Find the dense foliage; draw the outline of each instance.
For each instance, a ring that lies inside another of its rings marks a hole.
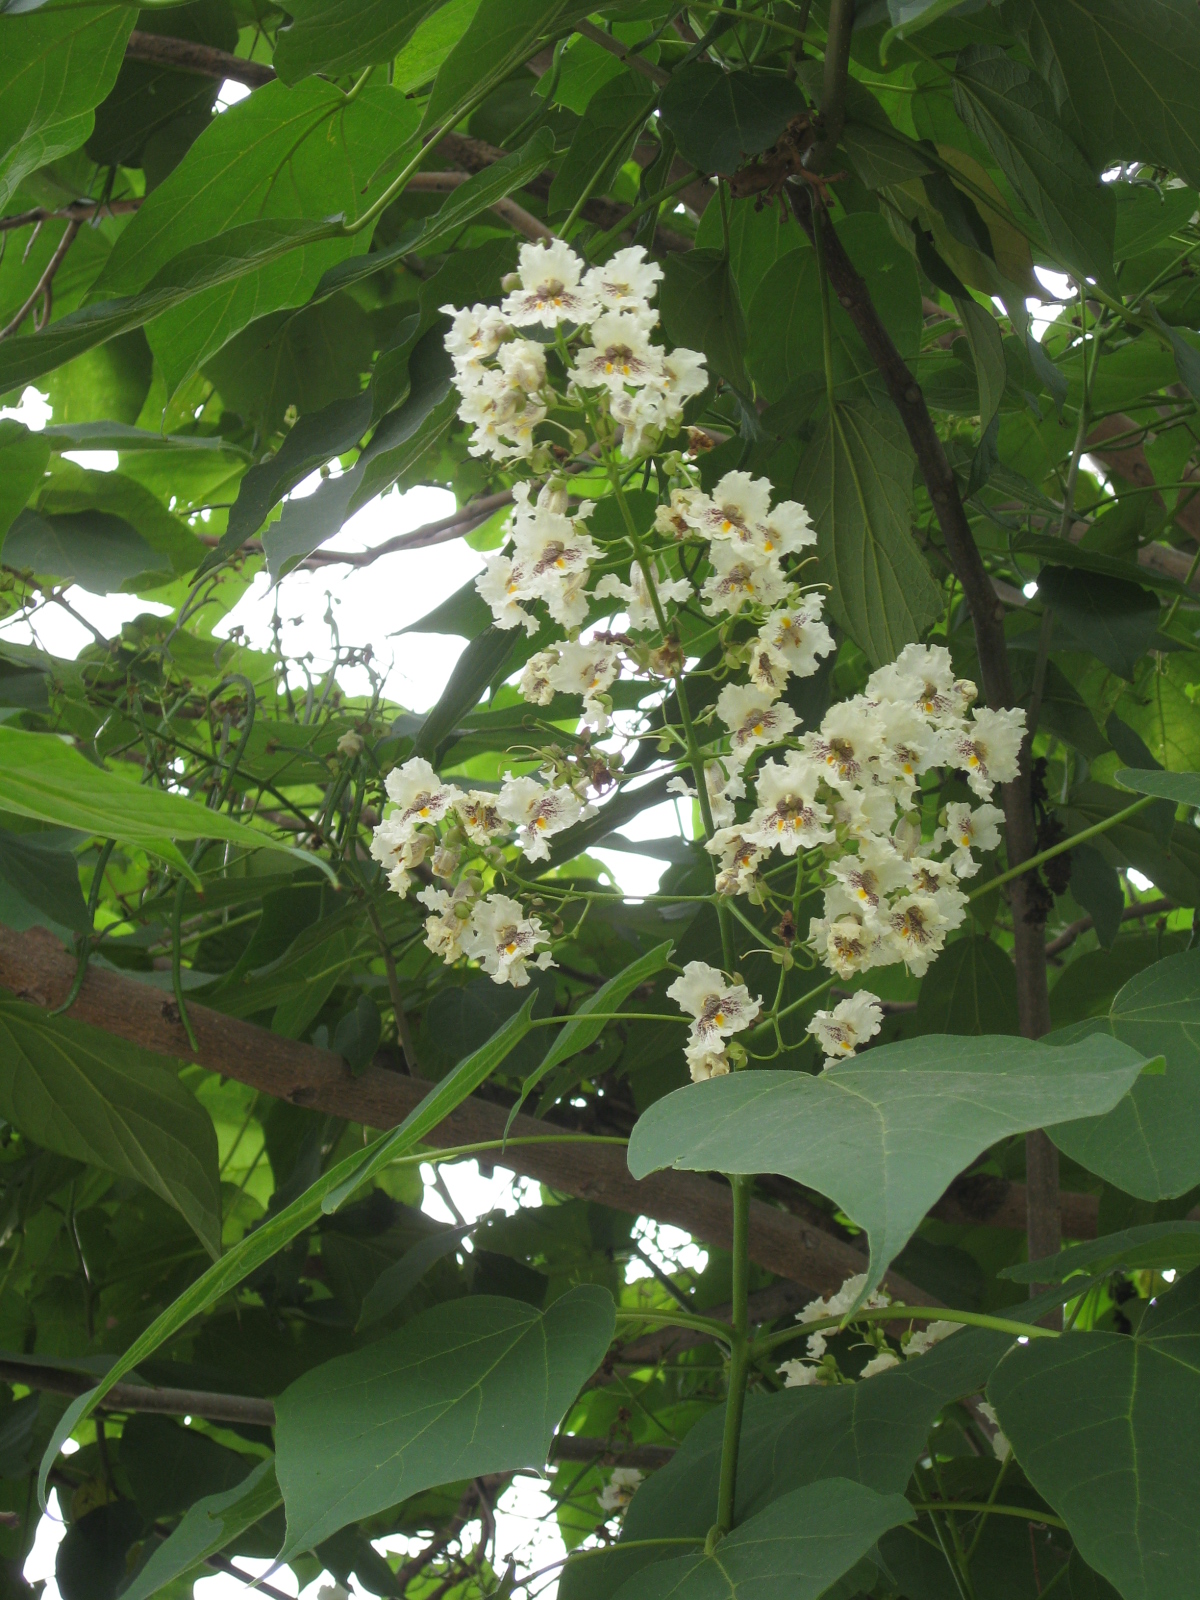
[[[200,0],[159,6],[0,0],[0,711],[0,1597],[32,1594],[21,1572],[50,1492],[68,1525],[56,1559],[62,1600],[183,1600],[198,1579],[255,1558],[404,1600],[558,1593],[566,1600],[1037,1600],[1191,1600],[1200,1573],[1200,961],[1191,926],[1200,891],[1200,424],[1200,16],[1191,0],[640,0]],[[332,636],[328,671],[224,623],[264,568],[286,612],[291,571],[357,566],[402,587],[406,551],[466,538],[486,570],[415,626],[465,646],[432,710],[390,702],[375,640]],[[424,1211],[422,1169],[470,1157],[540,1183],[540,1203],[441,1224]],[[569,1557],[549,1568],[497,1555],[497,1505],[526,1470],[544,1473]],[[453,491],[458,512],[355,556],[326,548],[360,507],[422,484]],[[41,647],[38,623],[84,591],[159,603],[67,660]],[[666,864],[657,894],[630,899],[591,851],[643,849]],[[690,826],[638,846],[621,830],[671,798]],[[705,1250],[683,1267],[639,1216],[685,1228]]]

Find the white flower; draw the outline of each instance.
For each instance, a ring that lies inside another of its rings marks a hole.
[[[689,521],[697,531],[710,540],[729,540],[737,544],[753,545],[755,526],[766,522],[770,512],[770,482],[764,478],[756,479],[746,472],[734,470],[728,473],[716,484],[711,495],[695,495],[689,510]]]
[[[948,924],[934,897],[919,892],[900,898],[889,911],[887,943],[915,976],[922,976],[943,946]]]
[[[1003,1463],[1011,1453],[1011,1444],[999,1426],[997,1414],[993,1406],[987,1402],[980,1400],[975,1402],[975,1407],[978,1412],[996,1431],[991,1440],[993,1451],[998,1462]]]
[[[478,844],[486,845],[494,837],[507,832],[507,824],[498,811],[498,795],[489,792],[471,790],[455,802],[455,812],[469,839]]]
[[[857,1047],[879,1032],[882,1022],[882,1011],[877,997],[865,991],[860,991],[831,1009],[818,1011],[807,1026],[807,1031],[815,1036],[827,1058],[831,1060],[846,1059],[855,1055]]]
[[[810,925],[809,939],[826,964],[840,976],[849,978],[879,963],[882,942],[880,934],[853,914],[832,919],[814,919]]]
[[[481,363],[494,355],[511,330],[499,311],[484,304],[477,304],[471,308],[460,309],[450,305],[440,306],[440,311],[453,319],[452,326],[443,343],[460,373],[465,369],[478,368]]]
[[[539,347],[527,340],[503,346],[500,354],[501,370],[481,369],[468,386],[463,384],[463,372],[458,373],[462,398],[457,415],[475,429],[468,450],[476,456],[489,454],[500,460],[523,458],[533,450],[533,430],[546,416],[546,406],[537,396],[539,372],[544,380],[544,358]]]
[[[965,771],[970,788],[982,798],[988,798],[994,786],[1012,781],[1017,775],[1020,751],[1025,729],[1025,710],[1021,708],[1000,711],[979,707],[973,711],[971,723],[947,733],[946,747],[950,759]]]
[[[605,264],[590,269],[583,280],[585,289],[589,291],[600,306],[609,311],[639,311],[646,308],[657,292],[657,286],[663,276],[663,270],[658,263],[648,258],[644,248],[636,245],[619,249]]]
[[[826,899],[826,914],[836,916],[848,911],[858,913],[866,919],[875,917],[888,896],[897,889],[911,887],[913,880],[912,868],[886,838],[869,835],[859,841],[857,854],[844,856],[829,865],[838,887],[831,887]]]
[[[519,829],[523,852],[528,860],[549,859],[549,838],[579,821],[583,808],[581,802],[569,787],[547,788],[531,775],[515,778],[507,773],[497,803],[497,811],[508,822]]]
[[[617,312],[606,312],[596,319],[591,328],[591,346],[580,349],[569,377],[586,388],[606,388],[616,393],[628,386],[642,387],[662,375],[661,351],[650,342],[649,335],[651,324],[646,318]]]
[[[522,905],[502,894],[493,894],[475,905],[461,944],[465,954],[478,961],[497,984],[508,983],[515,987],[524,987],[529,981],[527,963],[531,961],[542,970],[554,964],[547,950],[534,957],[536,945],[548,941],[538,917],[524,918]]]
[[[862,1369],[859,1375],[860,1379],[866,1379],[899,1365],[899,1357],[889,1350],[884,1350],[869,1360]]]
[[[833,840],[835,835],[827,808],[814,798],[820,776],[810,761],[793,753],[782,762],[769,760],[760,770],[757,781],[758,807],[742,830],[746,838],[768,850],[777,844],[786,856],[794,855],[798,848],[808,848]]]
[[[598,1501],[601,1509],[611,1514],[621,1510],[628,1505],[643,1478],[642,1472],[635,1468],[627,1468],[618,1466],[613,1469],[609,1482],[599,1496]]]
[[[798,1359],[783,1362],[777,1369],[778,1374],[784,1378],[784,1388],[819,1385],[825,1381],[825,1373],[823,1367]]]
[[[924,646],[912,643],[905,647],[896,661],[876,670],[867,681],[866,698],[876,702],[884,701],[912,706],[939,726],[963,717],[978,693],[975,685],[967,680],[957,680],[954,675],[949,651],[939,646]]]
[[[618,598],[624,601],[630,629],[635,631],[656,630],[658,625],[649,588],[640,561],[631,563],[629,584],[611,572],[600,579],[592,592],[596,598]],[[663,579],[656,574],[655,587],[661,604],[683,601],[691,595],[691,585],[684,579]]]
[[[913,893],[930,898],[944,925],[944,932],[952,931],[961,925],[965,919],[968,898],[959,887],[955,873],[953,859],[943,862],[938,862],[914,855],[907,863],[911,873],[911,886]]]
[[[738,685],[730,683],[721,690],[716,707],[718,714],[730,732],[734,763],[741,767],[755,748],[778,742],[794,728],[799,720],[796,713],[786,704],[774,703],[759,689],[751,685]]]
[[[965,1325],[951,1321],[935,1321],[928,1324],[925,1329],[913,1331],[904,1343],[904,1354],[908,1357],[920,1356]]]
[[[698,496],[698,490],[677,487],[672,489],[669,503],[660,503],[656,511],[654,529],[670,538],[681,539],[689,537],[693,531],[694,521],[691,509]]]
[[[552,648],[545,651],[537,652],[527,661],[518,684],[518,691],[526,701],[541,706],[549,706],[556,690],[551,675],[559,659],[559,650]]]
[[[521,518],[516,524],[514,536],[514,559],[520,568],[525,597],[546,597],[568,577],[585,572],[598,553],[595,543],[577,519],[538,507],[531,516]]]
[[[465,883],[459,885],[452,894],[447,890],[431,886],[419,891],[416,898],[423,903],[432,914],[425,920],[425,945],[449,965],[462,956],[462,938],[467,928],[467,912],[473,897],[470,889]]]
[[[506,297],[502,309],[509,321],[518,326],[537,325],[553,327],[564,321],[583,323],[589,322],[599,306],[593,288],[580,284],[584,262],[567,244],[559,240],[523,244],[519,253],[518,274],[521,286]]]
[[[883,728],[883,743],[879,751],[878,768],[881,775],[895,786],[899,795],[906,798],[915,788],[917,778],[937,761],[940,751],[938,735],[927,720],[911,707],[884,703],[877,708]]]
[[[971,852],[975,850],[986,852],[997,848],[1000,842],[999,824],[1003,821],[1003,812],[994,805],[986,804],[973,808],[967,803],[953,802],[945,807],[945,825],[934,834],[934,847],[947,841],[954,847],[951,862],[956,876],[963,878],[975,875],[980,867]]]
[[[462,795],[454,786],[444,784],[426,760],[414,758],[388,773],[385,784],[388,797],[398,808],[389,819],[394,826],[416,829],[421,823],[435,823],[441,820]]]
[[[876,757],[884,742],[885,726],[879,713],[863,699],[859,697],[833,706],[823,720],[820,731],[805,737],[805,748],[814,758],[824,764],[826,782],[846,793],[851,789],[865,785],[871,760]]]
[[[719,761],[709,761],[705,766],[705,784],[709,799],[711,816],[715,827],[719,829],[732,824],[735,814],[734,801],[745,797],[746,789],[744,780],[736,770],[727,775]]]
[[[835,647],[831,633],[821,618],[823,603],[819,594],[807,595],[797,607],[783,607],[770,614],[759,631],[757,647],[769,650],[784,661],[789,672],[800,677],[811,676],[817,669],[818,659],[831,653]]]
[[[844,1281],[839,1289],[830,1296],[820,1296],[809,1302],[796,1316],[796,1320],[803,1325],[828,1318],[841,1317],[854,1308],[866,1283],[866,1272],[852,1276]],[[882,1309],[891,1304],[890,1296],[881,1288],[868,1295],[861,1309]]]
[[[890,834],[896,814],[896,798],[890,786],[872,781],[867,788],[836,791],[831,804],[833,815],[838,827],[850,838],[861,840]],[[919,828],[916,843],[920,843]],[[898,838],[895,845],[900,849]]]
[[[524,589],[524,571],[507,555],[495,554],[488,557],[484,571],[478,575],[475,581],[476,590],[492,610],[495,625],[502,629],[510,629],[522,623],[528,635],[532,635],[538,628],[537,619],[523,608],[520,603]]]
[[[767,515],[755,523],[753,530],[754,542],[764,554],[793,554],[816,543],[816,535],[807,509],[797,501],[783,501],[774,506]]]
[[[730,1064],[723,1046],[715,1046],[702,1040],[691,1040],[685,1047],[685,1057],[687,1061],[692,1082],[702,1082],[720,1076],[728,1075],[730,1071]]]
[[[693,1017],[691,1036],[693,1041],[705,1041],[712,1049],[720,1048],[719,1041],[749,1026],[761,1007],[761,1000],[751,996],[743,984],[729,984],[722,973],[704,962],[691,961],[667,989],[667,996]]]
[[[663,352],[662,363],[664,384],[662,398],[664,408],[670,421],[676,420],[682,413],[684,402],[704,392],[708,385],[709,379],[706,367],[706,357],[700,352],[677,345],[673,350]]]
[[[756,885],[758,864],[768,853],[767,849],[746,837],[743,831],[735,827],[721,827],[706,844],[704,849],[720,859],[720,870],[716,882],[716,891],[721,894],[748,893]]]
[[[555,653],[557,660],[550,669],[549,677],[554,688],[566,693],[582,695],[584,704],[584,721],[600,734],[607,731],[610,720],[608,713],[611,702],[603,703],[599,698],[612,684],[620,671],[620,652],[615,646],[596,641],[564,643]]]
[[[431,836],[414,831],[412,824],[400,820],[398,814],[385,819],[374,831],[370,847],[371,856],[389,870],[389,888],[401,898],[405,897],[411,884],[411,870],[420,866],[434,841]]]
[[[753,549],[746,550],[722,540],[710,546],[710,559],[715,571],[705,580],[702,590],[704,610],[710,615],[738,612],[744,605],[773,606],[783,598],[787,590],[787,581],[774,558],[763,558]]]

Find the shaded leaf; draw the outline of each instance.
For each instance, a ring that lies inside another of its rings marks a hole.
[[[660,100],[660,119],[674,136],[681,157],[702,172],[728,175],[773,144],[791,118],[805,111],[805,101],[795,83],[777,73],[751,69],[727,71],[709,60],[696,60],[675,71]]]
[[[818,545],[823,573],[832,584],[831,612],[876,666],[894,660],[904,645],[920,638],[943,609],[942,595],[913,542],[911,532],[913,458],[902,422],[896,414],[860,402],[836,405],[819,424],[817,435],[801,462],[794,489],[808,507],[818,531]]]
[[[1018,1033],[1017,978],[1011,957],[989,938],[969,935],[949,945],[920,983],[915,1021],[920,1033],[941,1033],[957,1035]]]
[[[728,263],[722,252],[698,249],[668,257],[659,296],[663,328],[671,344],[704,352],[710,372],[739,387],[746,387],[745,360],[746,329],[739,294]]]
[[[638,132],[655,103],[655,91],[646,79],[630,71],[625,71],[601,86],[591,100],[551,186],[549,204],[551,216],[569,212],[584,194],[607,193],[618,170],[629,157]]]
[[[1093,847],[1087,843],[1072,847],[1070,888],[1072,896],[1084,911],[1091,916],[1098,943],[1103,950],[1111,949],[1119,932],[1125,903],[1124,891],[1117,870]]]
[[[50,446],[44,435],[30,431],[14,420],[0,420],[0,541],[4,538],[14,520],[41,483],[50,453]]]
[[[1126,768],[1117,772],[1116,781],[1124,788],[1140,794],[1157,796],[1175,803],[1200,808],[1200,773],[1186,772],[1171,772],[1160,770],[1135,770]]]
[[[1200,1222],[1182,1220],[1147,1224],[1083,1243],[1073,1245],[1052,1257],[1003,1269],[1000,1276],[1022,1282],[1058,1283],[1080,1273],[1090,1276],[1115,1270],[1174,1269],[1185,1275],[1200,1264]]]
[[[28,510],[21,512],[7,532],[0,554],[6,567],[53,576],[76,583],[95,594],[109,594],[120,590],[130,581],[155,573],[161,583],[171,575],[169,565],[126,520],[102,511],[86,511],[62,515],[44,515]]]
[[[281,1500],[272,1460],[261,1461],[236,1487],[206,1497],[193,1504],[170,1535],[152,1554],[122,1593],[122,1600],[149,1600],[173,1580],[201,1565],[207,1556],[223,1550],[232,1539],[271,1512]]]
[[[879,1047],[857,1062],[834,1065],[818,1077],[768,1070],[736,1074],[679,1089],[651,1106],[636,1124],[629,1146],[629,1167],[636,1178],[663,1167],[728,1173],[779,1172],[826,1194],[871,1235],[871,1257],[863,1294],[880,1282],[887,1267],[948,1183],[985,1149],[1004,1135],[1110,1111],[1136,1080],[1145,1063],[1135,1050],[1116,1041],[1089,1040],[1059,1049],[1023,1039],[981,1036],[966,1053],[958,1040],[933,1036]]]
[[[67,1017],[54,1017],[15,1000],[0,1000],[0,1114],[30,1139],[45,1148],[138,1181],[180,1212],[214,1257],[220,1251],[220,1207],[215,1134],[207,1112],[179,1082],[169,1060]]]
[[[1039,596],[1054,612],[1055,620],[1071,638],[1077,647],[1090,653],[1117,675],[1131,681],[1157,631],[1160,607],[1156,597],[1135,584],[1094,572],[1048,565],[1037,576]]]
[[[68,847],[73,836],[58,831],[18,833],[0,826],[0,878],[30,906],[35,908],[53,923],[77,933],[91,932],[91,925],[79,883],[78,863]]]
[[[457,1227],[443,1228],[416,1243],[397,1261],[380,1275],[364,1297],[356,1326],[360,1329],[370,1326],[398,1307],[434,1264],[459,1248],[463,1240],[472,1229],[473,1223]]]
[[[613,1301],[606,1290],[584,1285],[570,1290],[541,1314],[522,1302],[480,1295],[434,1307],[367,1348],[310,1371],[286,1390],[277,1403],[277,1468],[289,1519],[283,1558],[309,1548],[342,1527],[434,1485],[544,1463],[558,1421],[605,1353],[614,1327]]]
[[[980,426],[984,431],[997,413],[1007,380],[1007,370],[1001,333],[994,316],[970,297],[962,296],[954,300],[955,308],[962,323],[975,367],[979,391]]]
[[[292,20],[276,36],[273,63],[281,79],[289,85],[314,72],[337,78],[394,57],[429,13],[437,8],[438,0],[342,0],[289,0],[288,13]]]

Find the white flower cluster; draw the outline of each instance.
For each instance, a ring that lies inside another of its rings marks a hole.
[[[693,1082],[698,1082],[725,1075],[731,1070],[726,1044],[733,1034],[750,1026],[761,1009],[761,1000],[752,996],[741,982],[728,982],[720,971],[701,961],[690,961],[665,993],[693,1017],[685,1052]]]
[[[637,246],[621,249],[605,264],[585,271],[582,259],[562,240],[524,244],[512,287],[501,307],[440,308],[454,319],[446,344],[455,364],[455,384],[462,397],[458,416],[474,428],[470,452],[500,460],[527,459],[535,453],[534,430],[563,399],[574,401],[581,391],[623,428],[623,453],[632,457],[655,450],[665,434],[678,427],[685,401],[707,388],[703,356],[683,348],[669,352],[650,341],[659,316],[650,304],[663,270]],[[552,330],[569,349],[565,398],[555,390],[547,372],[546,345],[517,331],[526,328]]]
[[[610,1515],[625,1510],[643,1479],[643,1474],[639,1469],[616,1466],[612,1471],[609,1482],[598,1496],[598,1502],[602,1510]]]
[[[495,840],[518,842],[527,860],[547,859],[550,839],[582,818],[588,810],[570,787],[548,787],[532,776],[507,776],[499,792],[466,791],[442,782],[427,760],[415,757],[387,775],[386,790],[396,808],[375,828],[370,854],[387,869],[390,888],[402,897],[407,895],[415,871],[429,859],[430,876],[457,882],[453,888],[429,884],[416,895],[431,913],[426,921],[426,946],[449,964],[465,956],[478,961],[495,982],[521,987],[529,982],[528,965],[544,969],[554,964],[546,945],[550,940],[537,916],[526,916],[520,902],[497,892],[483,896],[483,882],[477,872],[461,869],[482,854],[485,864],[498,858]]]
[[[787,1361],[778,1368],[786,1387],[800,1387],[837,1381],[839,1376],[832,1357],[826,1358],[828,1340],[826,1332],[819,1331],[809,1335],[806,1346],[807,1358]],[[866,1281],[865,1272],[847,1279],[838,1291],[827,1298],[819,1297],[808,1303],[795,1319],[802,1325],[846,1314],[854,1308]],[[964,1325],[954,1321],[936,1321],[919,1330],[913,1330],[904,1336],[902,1346],[905,1358],[918,1358]],[[877,1352],[861,1369],[858,1377],[865,1379],[899,1365],[900,1358],[883,1342],[880,1330],[872,1328],[871,1333]],[[875,1290],[866,1298],[861,1309],[883,1309],[891,1304],[890,1296],[883,1290]]]
[[[964,770],[972,790],[986,802],[995,785],[1015,778],[1024,726],[1024,711],[971,710],[977,689],[954,675],[947,650],[910,644],[895,662],[871,674],[864,693],[830,708],[819,729],[800,736],[797,749],[758,768],[755,785],[756,808],[744,824],[721,828],[706,847],[720,859],[719,892],[756,895],[761,867],[776,847],[785,857],[820,848],[827,858],[824,916],[810,924],[809,939],[820,959],[839,976],[848,979],[876,966],[901,962],[920,977],[964,918],[967,899],[959,884],[979,869],[973,852],[997,846],[1002,812],[994,805],[949,804],[930,843],[922,845],[919,778],[934,767]],[[818,1011],[809,1027],[830,1059],[844,1059],[880,1029],[881,1013],[872,995],[857,994],[830,1011]],[[737,702],[731,736],[735,750],[779,740],[796,720],[790,709],[754,707],[746,690],[727,688],[721,698]]]

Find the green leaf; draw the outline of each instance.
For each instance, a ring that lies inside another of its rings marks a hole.
[[[614,1327],[614,1304],[606,1289],[586,1284],[569,1290],[542,1313],[523,1302],[480,1295],[435,1306],[371,1346],[307,1372],[277,1400],[277,1469],[287,1512],[287,1536],[281,1560],[311,1548],[346,1524],[376,1513],[426,1488],[488,1473],[543,1467],[558,1421],[605,1355]]]
[[[1078,568],[1101,576],[1139,585],[1144,588],[1194,601],[1196,592],[1178,580],[1132,561],[1045,535],[1023,535],[1016,541],[1015,548],[1020,552],[1036,555],[1057,568]]]
[[[120,69],[128,36],[136,22],[136,9],[127,5],[79,6],[30,15],[10,16],[5,23],[5,49],[0,69],[0,209],[5,209],[27,175],[81,147],[93,131],[93,108],[108,95]]]
[[[900,1495],[882,1496],[850,1480],[834,1478],[807,1485],[783,1497],[724,1537],[711,1555],[703,1551],[659,1562],[628,1580],[617,1592],[618,1600],[793,1600],[818,1600],[842,1574],[855,1565],[884,1533],[916,1517],[911,1505]]]
[[[236,1537],[271,1513],[282,1499],[275,1476],[273,1460],[262,1461],[235,1487],[199,1500],[189,1508],[182,1520],[122,1591],[122,1600],[149,1600],[175,1579],[198,1568],[200,1577],[206,1557],[220,1552]]]
[[[55,516],[46,516],[27,510],[20,513],[4,538],[1,555],[5,566],[42,575],[51,575],[75,583],[95,594],[108,594],[121,590],[126,584],[154,573],[160,583],[170,578],[170,566],[125,519],[98,510]]]
[[[379,1276],[364,1297],[356,1326],[358,1330],[372,1325],[396,1309],[435,1263],[459,1248],[474,1224],[465,1224],[459,1227],[443,1228],[419,1241]]]
[[[17,833],[0,826],[0,878],[30,906],[35,908],[53,923],[77,933],[91,933],[91,924],[79,884],[78,864],[67,846],[73,837],[57,831]]]
[[[984,143],[1043,230],[1052,252],[1079,278],[1091,276],[1115,290],[1113,262],[1115,207],[1110,195],[1058,119],[1052,97],[1045,83],[1029,68],[1012,60],[997,46],[971,45],[959,55],[954,75],[954,104],[965,125]]]
[[[1078,1124],[1067,1122],[1051,1130],[1051,1138],[1068,1157],[1126,1192],[1151,1201],[1186,1193],[1200,1181],[1200,952],[1187,951],[1154,963],[1123,985],[1106,1014],[1055,1032],[1050,1039],[1080,1049],[1088,1038],[1109,1035],[1147,1056],[1163,1056],[1167,1072],[1139,1078],[1128,1097],[1107,1114]]]
[[[915,1021],[920,1034],[941,1033],[959,1035],[1015,1033],[1019,1032],[1016,973],[1011,957],[989,938],[969,935],[950,943],[920,984]]]
[[[244,1483],[249,1463],[246,1456],[217,1442],[206,1434],[165,1416],[142,1412],[128,1419],[121,1433],[121,1463],[138,1508],[148,1522],[184,1514],[195,1500],[227,1491]]]
[[[50,453],[49,443],[42,434],[32,432],[14,420],[0,420],[0,541],[4,538],[15,519],[42,481]]]
[[[746,329],[738,290],[723,252],[698,249],[668,256],[658,297],[663,327],[672,345],[699,350],[706,356],[709,370],[739,388],[746,388],[745,357]]]
[[[965,1053],[959,1040],[934,1036],[880,1047],[858,1061],[836,1065],[818,1076],[767,1070],[735,1074],[675,1091],[643,1112],[630,1140],[628,1160],[635,1178],[663,1168],[730,1173],[777,1172],[828,1195],[871,1236],[870,1264],[863,1295],[873,1288],[951,1179],[1000,1137],[1110,1110],[1134,1084],[1145,1063],[1135,1050],[1114,1040],[1090,1040],[1060,1049],[1018,1038],[982,1036]]]
[[[697,60],[675,71],[660,100],[660,121],[674,135],[679,153],[691,165],[706,173],[730,175],[740,166],[772,145],[791,119],[805,110],[804,99],[795,83],[779,73],[751,69],[728,71],[712,62]]]
[[[1200,904],[1200,835],[1188,824],[1173,824],[1171,805],[1166,800],[1107,828],[1089,843],[1114,867],[1132,866],[1149,878],[1163,894],[1183,905]],[[1070,833],[1077,833],[1108,819],[1133,803],[1125,792],[1094,782],[1085,782],[1073,790],[1068,804],[1060,814]]]
[[[1081,1556],[1128,1600],[1174,1600],[1200,1586],[1200,1529],[1193,1512],[1200,1490],[1200,1459],[1193,1445],[1200,1421],[1200,1277],[1195,1272],[1176,1289],[1149,1304],[1134,1337],[1100,1332],[1076,1333],[1014,1347],[993,1374],[987,1394],[1030,1482],[1065,1520]]]
[[[216,1138],[209,1115],[177,1078],[170,1061],[68,1017],[55,1017],[15,1000],[0,1000],[0,1114],[37,1145],[142,1183],[181,1213],[214,1257],[220,1252],[220,1206]]]
[[[538,129],[522,147],[475,174],[450,194],[436,213],[425,221],[420,231],[407,247],[410,252],[429,253],[441,247],[472,219],[510,194],[524,187],[543,171],[553,156],[554,136],[550,129],[543,127]]]
[[[817,435],[801,461],[794,489],[809,509],[817,529],[822,575],[833,585],[829,603],[834,616],[876,666],[894,660],[906,643],[918,640],[943,611],[943,598],[911,536],[913,457],[902,422],[895,413],[857,402],[838,405],[819,422]]]
[[[1044,604],[1053,609],[1055,621],[1070,637],[1077,648],[1089,652],[1119,676],[1132,681],[1157,631],[1160,608],[1157,598],[1139,585],[1091,571],[1058,566],[1045,566],[1038,575],[1038,593]]]
[[[182,861],[170,840],[222,839],[248,850],[263,848],[283,850],[313,865],[318,860],[180,794],[150,788],[96,766],[56,735],[29,732],[0,724],[0,809],[97,836],[138,844],[167,859]]]
[[[1128,158],[1169,168],[1194,186],[1200,185],[1200,114],[1193,91],[1200,64],[1200,16],[1188,0],[1140,0],[1134,28],[1124,0],[1030,0],[1027,27],[1031,55],[1040,73],[1052,85],[1059,104],[1067,102],[1078,123],[1094,171]]]
[[[584,193],[606,194],[618,170],[629,157],[638,132],[654,106],[656,92],[646,79],[627,70],[600,87],[590,102],[552,184],[549,199],[550,215],[561,215],[569,212]]]
[[[894,39],[904,39],[937,21],[957,4],[959,0],[888,0],[888,11],[892,25],[885,31],[879,46],[881,62],[887,60],[889,48]]]
[[[341,224],[332,220],[248,222],[191,247],[170,259],[142,293],[89,304],[56,320],[45,332],[14,336],[0,346],[0,391],[16,388],[58,368],[75,357],[214,288],[269,269],[295,251],[311,254],[313,246],[337,236]]]
[[[1182,1220],[1146,1224],[1069,1247],[1055,1256],[1002,1269],[1000,1276],[1022,1282],[1060,1283],[1079,1273],[1088,1276],[1115,1271],[1154,1270],[1173,1269],[1185,1275],[1200,1264],[1200,1223]]]
[[[994,316],[971,297],[957,297],[953,303],[962,324],[975,367],[979,391],[980,428],[984,431],[998,411],[1007,380],[1007,370],[1001,332]]]
[[[529,1031],[532,998],[483,1045],[430,1090],[418,1105],[391,1133],[344,1158],[314,1181],[295,1200],[246,1235],[156,1317],[111,1366],[97,1386],[71,1403],[61,1418],[43,1456],[38,1481],[39,1501],[44,1508],[48,1475],[62,1443],[93,1410],[111,1387],[198,1315],[229,1292],[321,1217],[336,1211],[342,1203],[376,1175],[417,1147],[463,1100],[473,1093]]]
[[[426,16],[438,7],[438,0],[352,0],[289,0],[290,23],[276,34],[273,64],[283,82],[290,85],[311,74],[320,73],[333,78],[356,72],[369,65],[390,60],[404,46]]]
[[[438,700],[427,714],[415,737],[411,754],[432,757],[441,743],[456,727],[463,716],[477,705],[485,689],[501,672],[517,642],[512,632],[489,626],[486,631],[472,639],[458,660]]]
[[[1124,788],[1137,793],[1157,796],[1175,803],[1193,807],[1200,807],[1200,773],[1186,772],[1171,772],[1160,770],[1135,770],[1126,768],[1117,772],[1116,781]]]
[[[96,298],[139,293],[178,254],[216,234],[250,222],[339,215],[348,221],[365,211],[384,181],[372,177],[381,162],[414,133],[418,112],[405,97],[384,83],[369,83],[351,104],[334,84],[307,78],[292,89],[273,81],[213,119],[179,164],[151,194],[119,238],[92,292]],[[325,270],[344,257],[364,252],[370,243],[370,229],[352,237],[329,235],[298,245],[285,259],[230,279],[226,288],[193,296],[187,307],[160,315],[148,333],[151,345],[172,391],[240,329],[268,312],[306,302]]]
[[[1115,257],[1122,261],[1146,252],[1187,225],[1197,208],[1197,196],[1194,190],[1183,188],[1161,189],[1151,184],[1113,183],[1108,186],[1116,205]]]
[[[1175,359],[1176,369],[1180,380],[1194,399],[1200,397],[1200,349],[1194,341],[1194,336],[1190,336],[1165,321],[1155,307],[1151,306],[1149,310],[1154,324],[1168,341]]]
[[[1111,950],[1119,932],[1125,904],[1124,890],[1118,872],[1093,845],[1085,844],[1072,847],[1070,893],[1082,909],[1091,916],[1099,945],[1104,950]]]
[[[591,1012],[608,1013],[616,1011],[640,985],[649,981],[660,971],[670,957],[674,944],[667,940],[629,964],[592,994],[586,998],[555,1038],[549,1050],[534,1072],[526,1079],[506,1125],[506,1136],[525,1101],[548,1073],[594,1043],[608,1025],[607,1020],[589,1021]]]
[[[419,132],[425,132],[453,120],[453,113],[474,98],[480,98],[488,86],[503,81],[513,66],[536,53],[536,41],[556,23],[565,9],[564,0],[482,0],[470,22],[440,67],[428,100]]]

